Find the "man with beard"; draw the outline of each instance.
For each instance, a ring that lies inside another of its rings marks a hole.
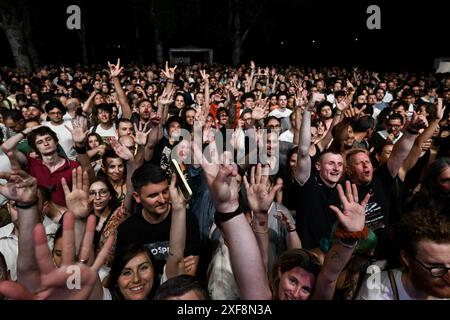
[[[40,124],[41,122],[41,118],[43,111],[42,107],[37,103],[35,102],[31,102],[28,106],[28,119],[30,119],[38,121]]]
[[[119,226],[117,235],[116,252],[120,252],[129,245],[133,243],[138,244],[142,244],[149,248],[156,260],[155,269],[158,274],[162,274],[164,269],[164,265],[169,255],[169,245],[172,216],[172,208],[169,190],[169,183],[166,174],[159,166],[148,163],[135,170],[131,178],[133,190],[127,190],[132,193],[137,205],[132,215]],[[184,261],[187,274],[195,275],[197,268],[200,251],[200,239],[198,226],[198,222],[195,215],[188,212],[186,214],[186,244]]]
[[[333,113],[332,104],[328,101],[324,101],[320,103],[319,103],[317,107],[317,113],[319,117],[319,119],[323,121],[325,124],[325,130],[323,134],[323,136],[325,136],[330,128],[331,128],[331,124],[333,121]]]
[[[448,218],[430,210],[422,209],[404,215],[396,229],[396,238],[399,242],[399,255],[403,268],[384,271],[380,273],[376,266],[368,266],[375,272],[364,281],[356,299],[361,300],[419,300],[450,299],[450,222]]]
[[[160,121],[160,117],[157,115],[157,111],[150,100],[143,100],[139,102],[138,108],[139,112],[138,114],[134,113],[131,117],[131,121],[138,127],[139,127],[141,123],[144,127],[146,132],[152,128],[158,125]]]

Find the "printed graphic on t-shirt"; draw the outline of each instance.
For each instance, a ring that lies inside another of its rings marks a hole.
[[[165,147],[162,152],[160,164],[160,166],[165,172],[168,177],[171,177],[172,173],[170,163],[172,149],[168,147]]]
[[[381,206],[379,205],[377,201],[370,201],[366,207],[365,213],[366,215],[366,226],[372,230],[375,230],[385,228],[383,211],[382,210]]]
[[[169,252],[169,241],[160,241],[158,242],[150,243],[145,245],[151,252],[152,253],[156,260],[167,260]]]

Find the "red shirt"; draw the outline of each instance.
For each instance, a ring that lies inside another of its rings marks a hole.
[[[70,189],[72,185],[72,169],[76,168],[80,165],[78,162],[70,160],[66,158],[64,165],[57,169],[55,172],[51,173],[48,167],[42,163],[42,159],[38,158],[34,158],[28,157],[28,172],[37,179],[38,186],[42,186],[51,190],[52,197],[52,201],[61,206],[66,206],[65,199],[64,191],[62,187],[61,180],[64,177],[66,181]]]

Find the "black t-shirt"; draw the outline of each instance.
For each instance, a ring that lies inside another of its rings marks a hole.
[[[358,192],[359,200],[362,201],[368,192],[372,191],[373,194],[370,198],[367,206],[366,207],[366,226],[376,232],[385,229],[389,224],[389,215],[391,203],[392,188],[395,181],[392,177],[386,164],[378,168],[374,173],[373,178],[371,183],[365,186],[358,186]]]
[[[168,257],[171,221],[172,216],[170,212],[166,218],[161,222],[157,224],[152,224],[146,221],[142,214],[142,206],[138,205],[134,214],[120,225],[118,229],[116,252],[119,252],[129,245],[133,243],[143,244],[148,247],[154,256],[157,262],[155,268],[159,274],[163,274],[163,268]],[[197,219],[193,213],[186,212],[186,238],[185,257],[192,255],[196,256],[200,254],[200,238]]]
[[[320,240],[324,238],[329,238],[334,224],[337,220],[336,215],[328,208],[331,204],[339,207],[340,202],[336,188],[331,188],[325,185],[319,175],[314,170],[306,183],[302,186],[296,183],[298,202],[296,217],[296,224],[298,232],[302,242],[302,246],[306,249],[312,249],[320,246]]]
[[[359,200],[362,201],[368,192],[372,191],[373,194],[370,198],[367,206],[366,207],[366,226],[376,233],[378,241],[376,254],[381,257],[386,257],[392,246],[388,243],[389,239],[388,234],[389,228],[391,224],[391,205],[393,201],[400,202],[401,200],[398,196],[398,192],[395,192],[395,178],[392,177],[386,164],[375,170],[372,182],[366,186],[358,186],[358,190]]]
[[[171,145],[169,141],[167,138],[163,137],[163,138],[158,144],[155,149],[153,157],[151,161],[152,162],[157,165],[161,167],[165,172],[168,178],[170,178],[172,174],[171,167],[171,153],[176,144]]]

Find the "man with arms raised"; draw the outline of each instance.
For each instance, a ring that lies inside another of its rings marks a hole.
[[[336,219],[334,214],[329,208],[330,205],[339,206],[339,199],[336,186],[342,176],[344,161],[341,154],[330,151],[324,151],[315,165],[315,170],[311,170],[312,168],[311,158],[309,152],[311,141],[311,112],[314,110],[316,102],[319,102],[322,96],[316,93],[314,93],[305,110],[302,119],[302,123],[300,131],[298,158],[295,177],[298,184],[298,198],[296,219],[297,231],[301,239],[303,247],[309,249],[319,247],[322,238],[328,238]]]

